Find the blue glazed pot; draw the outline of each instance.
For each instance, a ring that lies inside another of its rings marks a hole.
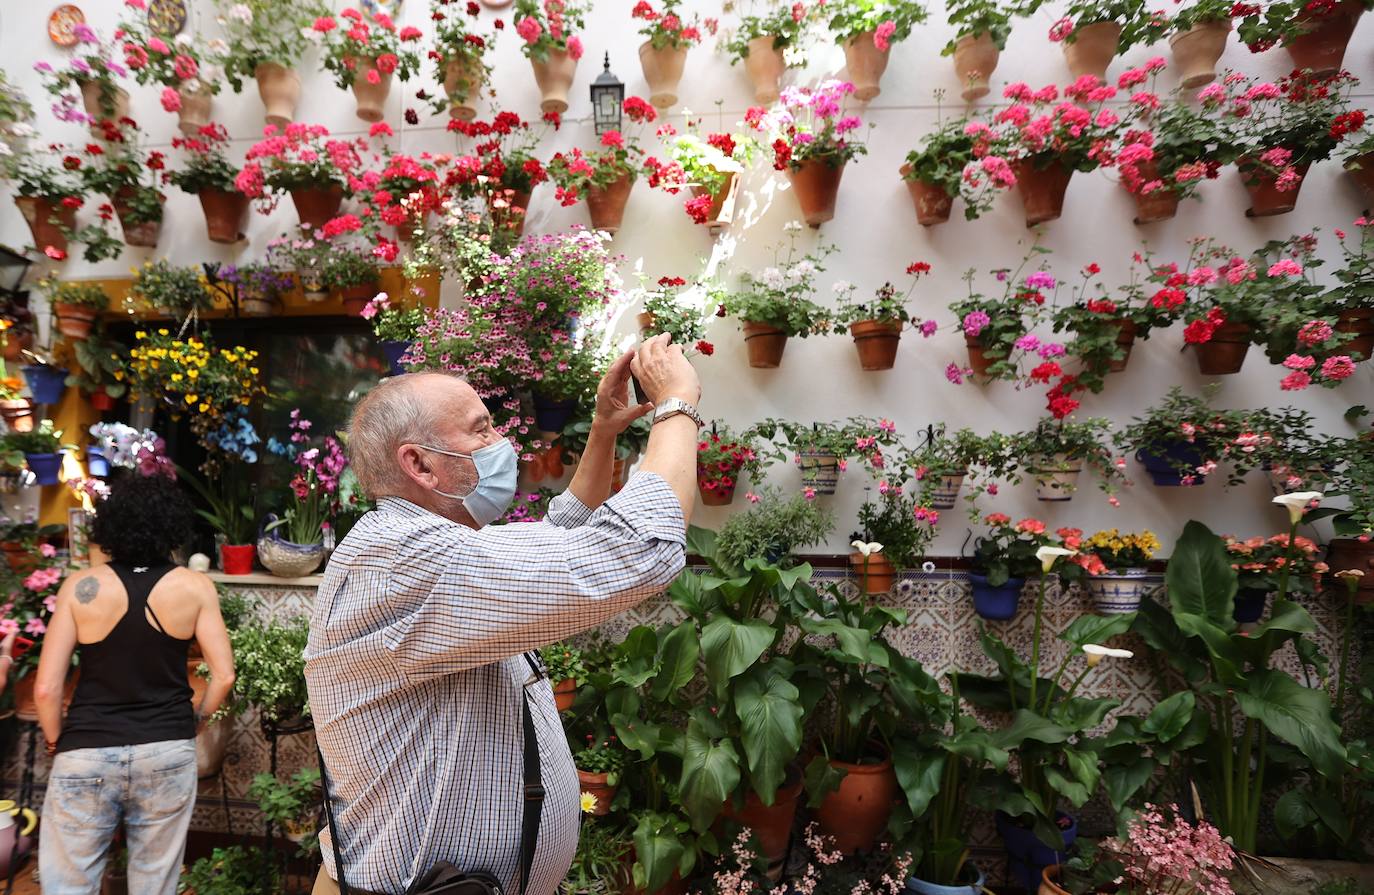
[[[1037,838],[1032,830],[1021,826],[1012,818],[999,810],[995,816],[996,827],[1010,859],[1009,863],[1014,877],[1027,892],[1036,892],[1039,886],[1043,869],[1054,864],[1061,864],[1076,840],[1077,832],[1076,819],[1062,813],[1056,813],[1058,818],[1067,819],[1069,823],[1066,828],[1061,828],[1064,845],[1063,850],[1056,850],[1048,847]]]
[[[411,347],[413,343],[409,341],[381,340],[380,346],[390,366],[390,375],[397,376],[407,372],[405,366],[401,364],[400,359]]]
[[[314,572],[324,557],[324,543],[300,544],[283,539],[277,528],[270,528],[277,520],[276,514],[267,514],[257,545],[258,556],[263,565],[274,575],[285,578],[303,577]]]
[[[983,618],[994,620],[1008,620],[1016,614],[1025,579],[1015,577],[1009,578],[1005,584],[998,586],[989,585],[986,575],[970,571],[970,579],[975,610]]]
[[[1233,617],[1237,623],[1253,623],[1259,621],[1263,614],[1268,596],[1268,592],[1260,588],[1240,588],[1234,597]]]
[[[43,454],[25,454],[25,459],[29,469],[35,475],[37,485],[56,485],[59,481],[59,474],[62,463],[62,453],[45,453]]]
[[[576,399],[551,400],[536,390],[533,394],[533,403],[535,420],[537,429],[544,432],[561,432],[566,425],[576,407]]]
[[[905,887],[907,892],[917,895],[978,895],[982,892],[985,881],[985,877],[980,868],[970,863],[965,863],[966,876],[969,869],[977,879],[965,885],[948,886],[931,883],[913,877],[908,879]]]
[[[55,404],[60,401],[66,388],[65,381],[68,375],[68,370],[45,365],[27,365],[21,368],[35,404]]]
[[[99,447],[91,445],[86,448],[88,472],[91,477],[104,478],[108,476],[110,470],[109,463]]]
[[[1162,447],[1159,453],[1142,449],[1136,453],[1137,460],[1143,464],[1156,486],[1181,486],[1183,477],[1179,470],[1180,465],[1194,470],[1206,461],[1207,457],[1202,447],[1195,443],[1178,442]],[[1194,473],[1194,484],[1201,484],[1206,476]]]

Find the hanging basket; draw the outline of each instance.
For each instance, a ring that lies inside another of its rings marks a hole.
[[[376,58],[364,57],[355,59],[356,64],[352,88],[356,101],[356,114],[359,119],[371,123],[380,122],[384,117],[384,109],[389,93],[393,76],[391,73],[383,72],[377,67]],[[374,71],[377,75],[377,79],[374,84],[368,76]]]
[[[649,88],[649,99],[651,104],[660,110],[666,110],[678,102],[678,88],[682,77],[688,51],[687,47],[671,47],[655,48],[650,40],[639,46],[638,52],[644,76]]]
[[[76,214],[75,209],[63,206],[61,202],[33,196],[16,196],[14,201],[29,227],[35,245],[41,252],[49,247],[61,252],[67,252],[68,241],[64,231],[73,232],[76,226]]]
[[[588,189],[586,201],[593,228],[613,235],[620,229],[628,199],[635,182],[633,175],[628,172],[605,188],[593,186]]]
[[[224,191],[212,189],[201,190],[198,196],[206,222],[207,236],[210,241],[222,244],[232,244],[245,238],[246,219],[250,204],[249,197],[236,191]]]
[[[878,50],[874,40],[874,32],[862,32],[843,43],[849,80],[854,86],[854,96],[858,101],[867,102],[877,97],[881,93],[880,82],[888,64],[890,50]]]

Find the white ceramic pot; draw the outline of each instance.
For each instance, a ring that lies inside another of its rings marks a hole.
[[[1092,576],[1087,579],[1087,587],[1093,598],[1095,609],[1099,614],[1107,615],[1128,613],[1138,610],[1142,598],[1149,586],[1147,569],[1133,568],[1119,571],[1108,575]]]

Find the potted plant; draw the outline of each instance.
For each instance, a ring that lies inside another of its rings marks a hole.
[[[986,0],[952,0],[947,9],[946,21],[957,29],[955,35],[941,50],[941,55],[953,57],[955,69],[961,88],[961,96],[967,103],[988,95],[991,75],[995,70],[1010,33],[1012,15],[1026,15],[1037,3],[1020,4],[1009,6]]]
[[[362,181],[369,189],[361,191],[365,197],[362,214],[366,218],[375,218],[385,224],[396,227],[398,240],[410,242],[422,231],[431,212],[444,211],[445,201],[440,189],[441,178],[436,158],[427,152],[417,156],[395,153],[387,150],[383,160],[385,164],[379,174],[371,171],[364,173]]]
[[[338,215],[350,176],[360,171],[362,163],[360,151],[366,145],[360,140],[354,142],[326,139],[330,135],[325,127],[294,124],[287,127],[281,136],[273,131],[247,151],[245,165],[235,179],[235,187],[246,196],[261,200],[263,213],[269,213],[278,201],[276,193],[289,192],[301,223],[321,230]],[[326,237],[361,227],[361,222],[354,218],[336,226],[337,232],[325,232]]]
[[[38,353],[32,352],[36,361],[20,368],[29,390],[34,404],[51,405],[59,403],[65,390],[65,381],[69,371],[65,368],[56,366],[47,352]]]
[[[1166,100],[1149,91],[1138,91],[1139,102],[1134,104],[1136,122],[1141,126],[1125,131],[1116,161],[1122,184],[1132,195],[1137,207],[1135,224],[1146,224],[1174,218],[1181,200],[1196,197],[1198,187],[1204,180],[1217,178],[1221,165],[1221,147],[1224,141],[1221,126],[1215,115],[1180,100]],[[1161,66],[1148,66],[1123,73],[1122,84],[1135,84],[1158,71]]]
[[[1288,51],[1296,70],[1309,70],[1318,77],[1333,74],[1341,69],[1346,48],[1361,15],[1367,6],[1358,0],[1330,3],[1313,3],[1300,0],[1283,0],[1263,5],[1247,3],[1236,8],[1234,15],[1241,18],[1239,33],[1241,40],[1256,54],[1281,43]]]
[[[732,503],[738,483],[743,473],[748,473],[753,481],[758,482],[764,463],[748,433],[737,435],[727,426],[713,422],[710,433],[703,433],[697,447],[697,482],[702,503],[707,506],[726,506]]]
[[[1090,74],[1099,81],[1106,81],[1108,67],[1115,56],[1143,38],[1147,19],[1143,0],[1071,0],[1064,16],[1055,22],[1049,33],[1050,41],[1063,43],[1064,56],[1074,81]]]
[[[148,24],[144,2],[128,5],[119,27],[125,64],[141,85],[161,85],[160,101],[165,111],[178,113],[180,130],[184,136],[192,137],[211,122],[212,96],[218,93],[224,77],[224,64],[229,47],[221,40],[210,45],[189,34],[179,35],[169,43]]]
[[[759,499],[743,512],[730,514],[715,540],[715,548],[721,562],[740,569],[751,558],[761,557],[769,562],[784,567],[791,567],[798,564],[793,552],[804,547],[821,544],[834,526],[833,515],[800,493],[784,499],[775,488],[763,487],[754,495]]]
[[[1359,361],[1374,358],[1374,261],[1374,222],[1362,216],[1356,220],[1353,241],[1344,231],[1336,230],[1345,264],[1333,273],[1339,284],[1324,296],[1326,309],[1336,313],[1335,331],[1349,337],[1341,348]]]
[[[195,312],[210,310],[214,304],[214,296],[206,288],[204,276],[201,270],[191,266],[183,267],[175,266],[165,259],[147,261],[136,272],[129,289],[129,297],[143,302],[146,308],[158,314],[176,318],[183,318]]]
[[[207,475],[204,481],[183,468],[178,470],[179,479],[190,484],[206,505],[197,508],[197,513],[216,532],[221,572],[227,575],[246,575],[252,573],[256,549],[254,542],[258,522],[256,493],[247,474],[247,466],[257,463],[261,438],[243,413],[235,413],[225,420],[212,438],[211,450],[213,477]]]
[[[53,421],[45,418],[33,429],[23,432],[12,431],[3,437],[7,464],[16,467],[19,460],[26,464],[39,485],[57,485],[63,454],[77,449],[73,446],[62,442],[63,431],[55,429]]]
[[[1194,90],[1205,86],[1216,79],[1216,64],[1223,53],[1230,33],[1233,29],[1232,17],[1235,4],[1222,0],[1196,0],[1192,4],[1182,9],[1168,19],[1164,30],[1167,35],[1181,86],[1185,89]]]
[[[69,387],[77,387],[89,396],[91,407],[99,412],[114,409],[114,402],[125,394],[127,387],[123,380],[125,365],[123,358],[124,345],[106,339],[102,328],[85,340],[75,343],[73,352],[79,369],[70,374],[65,384]]]
[[[130,127],[124,131],[120,140],[107,143],[103,150],[92,143],[85,152],[93,158],[80,170],[87,194],[100,194],[110,198],[114,214],[120,222],[125,244],[136,247],[155,248],[158,242],[166,197],[158,187],[160,176],[166,165],[162,152],[154,151],[144,154],[134,140],[134,129]],[[102,220],[108,219],[108,212],[102,215]]]
[[[787,172],[807,224],[815,228],[833,218],[841,179],[846,163],[867,152],[867,148],[850,134],[862,124],[859,116],[842,114],[843,100],[854,92],[854,84],[829,79],[814,88],[789,88],[782,93],[780,106],[769,112],[756,107],[746,114],[746,123],[763,134],[772,150],[774,170]]]
[[[587,671],[581,650],[563,643],[556,643],[541,648],[540,655],[552,685],[558,710],[565,711],[571,708],[576,696],[578,687],[586,681]]]
[[[912,279],[904,294],[899,295],[890,281],[878,289],[871,300],[860,302],[853,299],[856,286],[839,281],[835,285],[840,304],[834,318],[835,332],[847,330],[852,337],[859,355],[861,368],[867,371],[886,370],[893,368],[902,330],[909,323],[928,339],[939,327],[934,320],[921,321],[912,317],[906,306],[921,276],[931,271],[927,262],[915,262],[907,266],[906,272]]]
[[[707,133],[704,138],[696,132],[700,120],[692,120],[687,123],[687,132],[678,135],[668,149],[669,157],[682,168],[682,179],[693,195],[683,203],[686,213],[696,223],[705,225],[714,236],[733,221],[736,198],[741,176],[751,163],[758,147],[756,142],[749,134],[728,132]]]
[[[849,556],[851,571],[858,579],[862,593],[870,595],[887,594],[891,589],[899,572],[917,566],[934,537],[939,514],[929,506],[922,503],[919,488],[907,493],[900,487],[885,482],[876,501],[866,498],[859,509],[858,520],[863,530],[854,533]]]
[[[577,33],[584,27],[584,21],[589,5],[579,0],[516,0],[513,13],[516,31],[523,42],[521,49],[532,65],[536,82],[541,92],[541,112],[561,115],[568,109],[567,95],[575,75],[577,63],[583,53],[583,45]]]
[[[2,377],[0,381],[0,413],[10,431],[32,431],[34,401],[22,393],[24,384],[21,379],[13,377]]]
[[[1012,437],[1012,449],[1018,466],[1023,466],[1034,476],[1038,499],[1042,501],[1066,501],[1071,499],[1078,489],[1078,479],[1085,466],[1097,474],[1099,488],[1111,499],[1120,484],[1124,484],[1124,458],[1116,458],[1112,449],[1111,422],[1105,418],[1093,417],[1080,420],[1048,418],[1040,419],[1035,428]]]
[[[1126,823],[1124,835],[1101,840],[1086,854],[1067,860],[1064,864],[1045,868],[1041,889],[1053,895],[1063,892],[1096,892],[1111,887],[1123,895],[1160,895],[1172,891],[1194,895],[1224,895],[1233,891],[1228,873],[1238,862],[1238,856],[1216,828],[1202,818],[1192,824],[1178,813],[1178,805],[1163,809],[1148,802]],[[1155,843],[1176,843],[1167,856],[1158,855]]]
[[[491,77],[492,67],[484,58],[493,45],[496,32],[480,34],[476,27],[481,9],[453,0],[431,0],[430,6],[434,32],[433,52],[428,57],[434,61],[434,78],[444,86],[443,94],[434,98],[433,105],[436,113],[447,112],[452,120],[471,121],[477,114],[476,102],[483,86]],[[466,20],[459,12],[466,12]]]
[[[926,9],[918,3],[901,0],[841,0],[826,6],[829,16],[828,28],[835,41],[844,48],[848,77],[855,86],[854,96],[865,103],[880,95],[879,81],[886,68],[891,43],[900,42],[909,37],[913,28],[929,17]]]
[[[374,255],[364,246],[355,247],[336,243],[327,258],[323,271],[324,285],[338,296],[346,311],[351,314],[360,314],[367,305],[378,293],[378,282],[379,274]]]
[[[0,513],[0,545],[9,570],[18,576],[26,576],[44,562],[56,556],[55,542],[60,544],[66,532],[66,526],[57,524],[38,526],[36,509],[28,509],[22,518],[17,520]],[[52,556],[43,548],[45,544],[52,549]],[[23,617],[22,622],[27,623],[28,619]],[[22,454],[18,460],[22,465]],[[33,664],[36,668],[36,655]]]
[[[36,722],[38,717],[34,693],[36,672],[48,625],[51,620],[56,596],[69,570],[68,559],[46,540],[65,534],[65,526],[47,526],[40,528],[30,521],[10,526],[5,536],[4,544],[21,544],[24,555],[21,562],[17,562],[8,545],[5,552],[17,579],[10,588],[8,603],[0,614],[0,618],[9,630],[18,630],[28,645],[17,641],[13,649],[13,661],[10,674],[14,689],[13,700],[15,714],[22,721]],[[70,705],[79,673],[69,671],[64,690],[63,707]],[[7,442],[16,436],[12,433],[2,438]]]
[[[1148,565],[1161,546],[1157,538],[1149,529],[1138,533],[1123,533],[1116,528],[1096,532],[1078,545],[1080,554],[1072,559],[1087,571],[1086,586],[1093,598],[1096,611],[1101,615],[1133,613],[1139,609],[1142,596],[1147,589]]]
[[[1075,285],[1069,302],[1053,310],[1052,317],[1054,333],[1067,333],[1072,336],[1064,345],[1064,356],[1077,361],[1073,383],[1076,389],[1100,393],[1109,373],[1125,371],[1136,339],[1147,339],[1153,329],[1170,325],[1177,316],[1177,310],[1164,301],[1156,303],[1147,286],[1137,280],[1140,264],[1153,271],[1149,256],[1136,253],[1143,261],[1132,263],[1132,276],[1129,284],[1112,296],[1098,278],[1101,268],[1094,262],[1080,270],[1080,282]]]
[[[937,129],[924,135],[920,146],[908,153],[900,172],[913,201],[919,224],[927,227],[948,221],[955,197],[963,199],[965,219],[974,220],[990,207],[997,190],[1015,186],[1015,177],[1005,159],[985,155],[978,163],[978,171],[965,178],[965,172],[974,160],[974,137],[967,132],[968,118],[956,118],[942,121]]]
[[[1158,405],[1148,409],[1144,416],[1135,418],[1117,434],[1116,444],[1124,452],[1134,452],[1157,486],[1199,485],[1221,462],[1228,460],[1234,465],[1233,478],[1238,478],[1259,462],[1245,448],[1256,432],[1262,431],[1263,415],[1254,411],[1216,410],[1209,403],[1213,389],[1208,389],[1205,398],[1185,395],[1180,387],[1174,387]]]
[[[635,132],[656,119],[657,114],[653,106],[638,97],[628,97],[623,104],[623,111],[638,128],[627,134],[615,129],[602,134],[599,149],[585,151],[575,148],[569,153],[557,153],[547,164],[548,177],[557,185],[556,196],[561,205],[569,206],[585,198],[593,227],[613,235],[620,227],[630,192],[639,176],[651,172],[650,161]]]
[[[597,742],[592,734],[587,734],[587,744],[573,754],[582,795],[589,795],[595,800],[589,813],[598,816],[609,814],[620,782],[621,771],[625,762],[625,752],[615,741],[614,736]]]
[[[1013,525],[1010,517],[1003,513],[990,513],[982,521],[990,530],[975,540],[970,575],[975,610],[983,619],[1006,620],[1014,617],[1026,579],[1035,575],[1039,568],[1036,551],[1049,543],[1045,523],[1028,516]]]
[[[1359,188],[1366,201],[1374,201],[1374,130],[1360,137],[1347,141],[1346,148],[1343,154],[1343,168]],[[1364,113],[1358,110],[1347,113],[1351,117],[1351,126],[1363,128],[1364,123]]]
[[[681,0],[661,0],[658,10],[647,0],[639,0],[631,12],[632,18],[642,21],[639,31],[646,39],[639,49],[639,56],[645,79],[648,84],[650,103],[664,111],[677,103],[677,88],[684,68],[688,50],[702,39],[699,18],[695,15],[685,18],[681,11]]]
[[[36,248],[54,262],[66,261],[71,242],[83,243],[83,258],[92,263],[116,257],[122,252],[121,244],[108,234],[102,224],[89,223],[77,229],[76,211],[84,205],[84,187],[80,171],[86,161],[73,150],[54,144],[42,153],[28,150],[0,158],[0,174],[14,184],[16,204],[29,227]],[[99,149],[98,144],[89,144]]]
[[[594,821],[584,817],[580,827],[577,848],[566,878],[560,885],[560,895],[601,895],[606,891],[624,891],[631,883],[630,868],[635,862],[633,842],[629,832],[615,821]],[[582,806],[583,815],[589,814],[585,797]]]
[[[1321,591],[1323,577],[1329,570],[1328,564],[1319,560],[1320,546],[1309,538],[1281,533],[1269,537],[1259,536],[1243,539],[1227,535],[1221,536],[1237,578],[1237,588],[1234,600],[1233,616],[1238,623],[1258,622],[1271,595],[1284,591],[1290,598],[1314,599]]]
[[[339,484],[347,463],[339,440],[331,435],[325,436],[317,446],[311,447],[311,424],[296,407],[291,414],[291,443],[280,450],[291,463],[291,497],[289,506],[280,519],[269,513],[258,542],[258,554],[264,566],[275,575],[288,578],[302,577],[315,571],[324,555],[324,534],[338,510]]]
[[[970,367],[964,369],[952,362],[946,370],[946,379],[957,385],[974,374],[991,380],[1016,380],[1033,377],[1034,371],[1023,373],[1023,364],[1039,362],[1042,382],[1059,374],[1057,359],[1066,352],[1062,344],[1042,341],[1033,334],[1034,327],[1048,316],[1045,292],[1053,293],[1060,283],[1051,272],[1038,270],[1022,275],[1035,259],[1049,252],[1035,242],[1017,268],[992,270],[994,280],[1003,284],[1001,297],[995,297],[974,291],[976,272],[970,268],[963,277],[968,286],[968,297],[948,305],[957,318],[956,329],[962,331],[968,351]]]
[[[103,288],[94,282],[60,281],[53,276],[40,281],[39,286],[46,294],[54,316],[57,329],[64,336],[78,342],[87,338],[100,313],[108,307],[109,299]]]
[[[185,153],[185,168],[167,172],[167,180],[185,192],[197,195],[206,221],[207,235],[210,241],[230,245],[243,239],[246,216],[251,199],[235,186],[240,169],[228,161],[226,152],[229,142],[227,131],[220,124],[207,124],[191,134],[173,138],[173,147]]]
[[[775,460],[787,460],[789,453],[793,462],[800,469],[803,488],[808,497],[833,494],[840,474],[847,470],[849,458],[858,457],[869,470],[884,470],[888,461],[882,450],[898,445],[894,424],[887,420],[873,421],[863,417],[852,417],[840,423],[799,423],[783,419],[767,418],[752,426],[748,433],[764,441],[777,441],[772,452]]]
[[[323,66],[334,75],[336,85],[343,89],[352,88],[357,102],[356,115],[366,122],[381,122],[393,75],[404,83],[417,73],[420,62],[419,55],[411,46],[423,36],[414,26],[399,30],[386,12],[366,16],[356,7],[345,7],[339,14],[340,20],[328,15],[318,16],[309,28],[321,38]]]
[[[216,19],[225,33],[226,47],[225,75],[236,94],[241,92],[244,80],[255,78],[268,124],[282,127],[292,122],[301,91],[300,75],[292,67],[318,35],[311,26],[320,9],[310,0],[215,0],[221,12]]]
[[[781,256],[782,244],[774,248],[774,265],[766,267],[756,276],[750,271],[742,272],[740,286],[725,296],[721,307],[741,321],[750,367],[775,368],[779,366],[789,337],[806,337],[812,334],[824,334],[830,330],[829,313],[813,300],[816,274],[824,271],[823,260],[836,250],[835,246],[822,244],[811,252],[799,255],[794,233],[801,228],[799,224],[788,224],[789,238],[785,256]]]
[[[249,708],[256,709],[264,723],[281,728],[294,727],[310,719],[310,707],[304,672],[304,654],[309,634],[308,618],[298,617],[268,621],[253,619],[230,632],[230,640],[235,660],[236,675],[230,698],[220,711],[223,715],[241,714]]]
[[[487,207],[493,232],[493,248],[502,251],[520,240],[525,223],[525,217],[534,188],[548,179],[548,172],[535,153],[549,127],[558,127],[558,116],[545,116],[543,127],[537,130],[515,113],[502,111],[491,122],[450,120],[448,128],[474,141],[472,154],[463,158],[471,163],[455,163],[446,175],[446,182],[452,183],[462,194],[481,198]]]
[[[273,888],[279,885],[280,869],[261,849],[235,845],[225,848],[214,848],[209,856],[199,858],[181,874],[179,885],[186,892],[193,892],[197,895],[250,895],[261,890],[264,885]]]
[[[135,330],[135,343],[128,353],[126,377],[132,396],[146,398],[163,407],[175,418],[188,412],[192,430],[199,438],[218,428],[230,413],[248,405],[267,391],[258,381],[257,352],[238,346],[219,349],[208,336],[179,339],[166,328]]]
[[[911,470],[922,495],[921,504],[937,510],[950,509],[954,507],[965,478],[973,465],[987,462],[989,451],[988,441],[976,435],[971,429],[965,428],[950,432],[944,423],[928,425],[919,448],[907,451],[898,464],[899,468]]]
[[[130,73],[114,57],[115,48],[111,42],[104,40],[88,25],[83,22],[73,26],[72,33],[76,40],[76,51],[64,68],[56,69],[48,62],[40,62],[35,65],[47,91],[57,99],[57,116],[63,120],[91,123],[93,133],[100,133],[102,127],[128,117],[129,95],[118,83]],[[77,110],[77,101],[73,89],[79,94],[85,114]]]
[[[280,306],[283,294],[292,288],[294,282],[290,275],[277,270],[265,262],[249,262],[241,264],[222,266],[216,273],[217,280],[234,286],[238,313],[248,316],[272,316]]]
[[[393,305],[387,293],[381,291],[360,311],[360,316],[372,322],[374,336],[378,339],[390,366],[390,375],[400,375],[406,372],[405,358],[423,321],[423,310],[419,307],[408,307],[398,304]]]
[[[662,276],[657,282],[657,289],[649,290],[641,286],[644,310],[638,314],[636,320],[641,338],[663,333],[670,334],[672,343],[708,356],[714,353],[714,345],[705,339],[706,327],[716,314],[715,291],[698,282],[692,284],[680,276]]]
[[[278,825],[291,841],[298,845],[303,856],[314,854],[318,849],[319,812],[322,799],[320,769],[307,767],[298,770],[284,783],[277,780],[272,774],[261,773],[254,776],[248,790],[249,797],[255,800],[268,823]]]
[[[815,20],[819,6],[767,4],[772,7],[762,14],[744,14],[733,33],[722,45],[732,65],[742,60],[752,85],[755,103],[764,106],[770,105],[779,99],[781,77],[788,67],[801,64],[801,46]]]
[[[34,116],[33,108],[22,88],[8,80],[4,75],[0,75],[0,142],[4,142],[14,154],[24,151],[28,141],[36,132],[33,126]]]

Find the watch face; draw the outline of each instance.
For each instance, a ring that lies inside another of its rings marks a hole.
[[[73,31],[75,25],[84,23],[86,20],[83,12],[75,6],[70,4],[64,4],[54,9],[49,18],[48,29],[49,36],[53,43],[60,47],[70,47],[76,44],[77,39]]]
[[[148,24],[154,31],[165,36],[173,36],[179,33],[185,25],[187,14],[184,0],[150,0],[147,15]]]

